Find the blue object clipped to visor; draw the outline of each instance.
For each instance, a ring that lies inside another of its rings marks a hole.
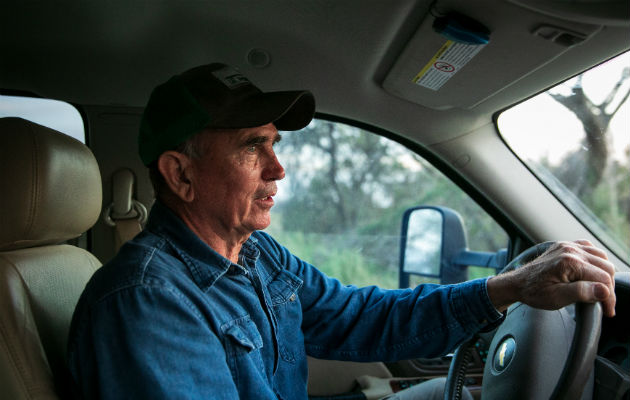
[[[488,43],[490,38],[490,31],[486,26],[475,20],[462,14],[455,12],[449,12],[443,16],[437,17],[433,24],[433,29],[448,39],[458,43],[473,45],[483,45]]]

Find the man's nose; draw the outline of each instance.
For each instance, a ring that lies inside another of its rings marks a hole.
[[[283,167],[277,158],[275,153],[271,153],[268,163],[266,167],[263,172],[263,180],[282,180],[285,176],[285,171]]]

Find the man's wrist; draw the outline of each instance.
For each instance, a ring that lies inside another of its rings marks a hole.
[[[518,287],[514,280],[513,274],[507,273],[491,277],[487,282],[487,290],[490,301],[499,312],[503,312],[512,304],[518,300]]]

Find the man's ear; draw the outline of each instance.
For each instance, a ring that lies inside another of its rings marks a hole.
[[[192,185],[193,171],[191,158],[179,152],[173,151],[166,151],[159,156],[157,166],[171,192],[180,199],[185,202],[189,202],[193,201],[195,196],[194,189]]]

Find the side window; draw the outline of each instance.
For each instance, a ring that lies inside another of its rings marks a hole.
[[[67,103],[61,101],[48,99],[16,96],[8,96],[0,95],[0,118],[5,117],[19,117],[56,130],[73,137],[81,142],[85,143],[85,134],[83,121],[80,114],[75,107]]]
[[[465,193],[429,163],[399,143],[349,125],[323,120],[315,120],[303,131],[286,133],[276,148],[277,156],[286,169],[286,179],[280,181],[276,205],[272,210],[272,223],[267,231],[296,255],[344,283],[360,286],[373,285],[395,289],[399,284],[398,274],[402,216],[407,209],[420,205],[434,205],[445,206],[457,211],[465,221],[469,247],[477,251],[495,252],[508,245],[508,236],[502,228]],[[490,268],[469,267],[468,279],[494,274],[495,270]],[[413,276],[410,283],[431,282],[439,283],[439,279]]]

